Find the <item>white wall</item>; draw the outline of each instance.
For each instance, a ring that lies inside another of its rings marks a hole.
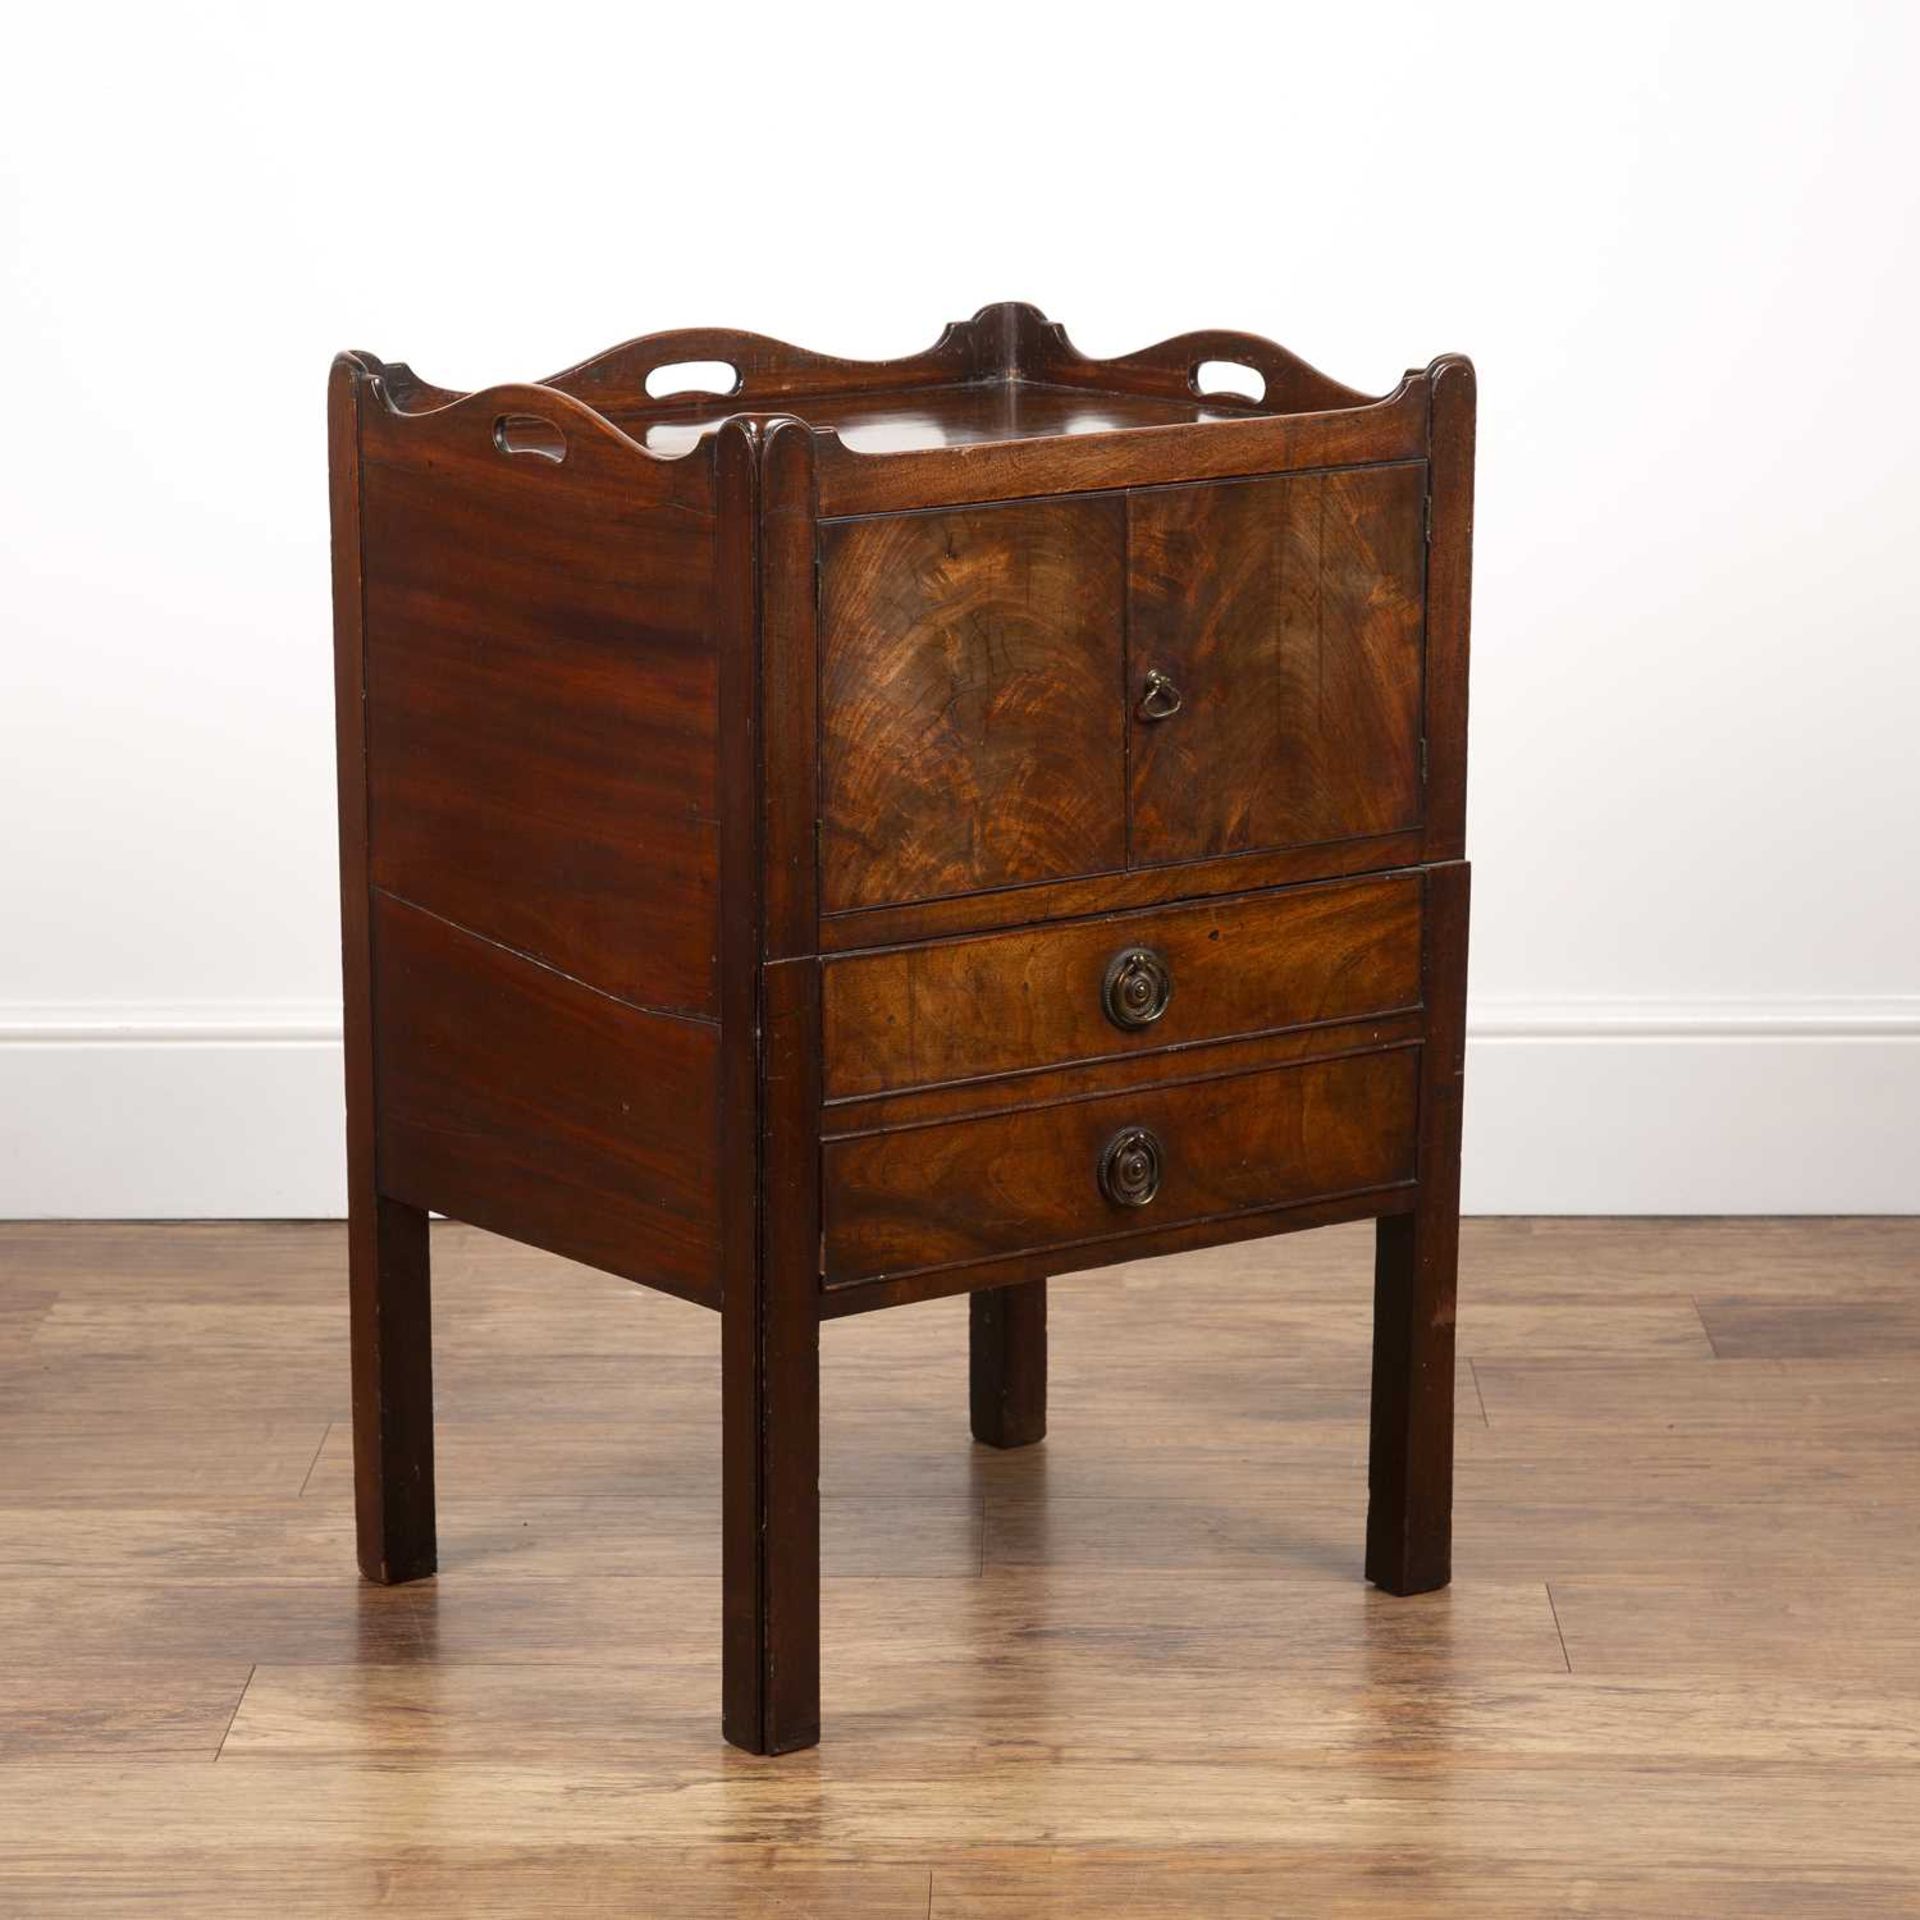
[[[1910,1209],[1920,1092],[1920,898],[1910,844],[1920,811],[1915,332],[1920,305],[1916,10],[1907,6],[1483,7],[1244,8],[815,8],[36,8],[11,22],[2,112],[0,580],[0,1214],[317,1213],[341,1199],[322,380],[334,349],[362,345],[455,387],[541,375],[629,334],[678,324],[733,323],[855,355],[906,352],[990,298],[1032,298],[1099,354],[1208,324],[1266,331],[1344,379],[1379,390],[1442,349],[1471,351],[1482,371],[1471,842],[1477,866],[1469,1203],[1490,1211]]]

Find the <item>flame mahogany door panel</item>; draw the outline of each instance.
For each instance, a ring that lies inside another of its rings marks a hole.
[[[821,907],[830,912],[1090,875],[1125,866],[1126,802],[1123,679],[1125,513],[1121,498],[1110,495],[869,518],[824,525],[821,532]]]
[[[1420,750],[1424,611],[1426,467],[1407,463],[1137,491],[1129,496],[1131,859],[1149,865],[1346,839],[1416,826],[1421,818]]]

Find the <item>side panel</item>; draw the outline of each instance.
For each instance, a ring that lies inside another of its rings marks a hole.
[[[1421,821],[1420,762],[1426,467],[1409,464],[1144,491],[1130,496],[1130,678],[1136,698],[1132,727],[1132,859],[1150,864],[1390,833]],[[1162,673],[1177,691],[1178,709],[1160,716],[1138,703],[1149,673]]]
[[[719,1304],[723,1250],[720,687],[721,570],[748,565],[717,542],[712,452],[659,463],[564,395],[498,388],[425,413],[397,414],[372,387],[362,406],[362,497],[376,1189],[707,1304]],[[732,1011],[740,1045],[751,1049],[751,992]],[[751,927],[736,932],[750,967]]]
[[[368,407],[363,434],[372,877],[377,886],[634,1005],[717,1017],[717,702],[710,457],[663,468],[583,414],[565,418],[566,458],[503,453],[494,441],[495,408],[481,395],[435,414],[407,417]]]
[[[681,1295],[717,1304],[719,1263],[719,1029],[711,1023],[641,1012],[387,896],[375,895],[375,1019],[382,1067],[376,1149],[385,1193]]]

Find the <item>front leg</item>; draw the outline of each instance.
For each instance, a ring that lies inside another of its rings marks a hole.
[[[1370,1461],[1365,1570],[1368,1579],[1391,1593],[1409,1595],[1446,1586],[1450,1578],[1455,1359],[1453,1286],[1458,1223],[1430,1208],[1377,1222]]]
[[[1372,1582],[1397,1595],[1443,1588],[1450,1579],[1454,1424],[1455,1336],[1469,875],[1464,862],[1433,868],[1426,878],[1424,989],[1429,1023],[1422,1054],[1416,1201],[1412,1212],[1377,1221],[1366,1575]]]
[[[723,1732],[728,1741],[752,1753],[775,1754],[812,1746],[819,1741],[819,1322],[809,1274],[783,1290],[776,1282],[754,1298],[759,1314],[727,1309],[723,1319]]]

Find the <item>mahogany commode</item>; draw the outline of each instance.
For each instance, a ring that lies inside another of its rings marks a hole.
[[[972,1431],[988,1445],[1027,1445],[1044,1433],[1046,1276],[1337,1221],[1377,1219],[1367,1577],[1400,1594],[1449,1578],[1454,1312],[1468,875],[1463,856],[1474,373],[1454,356],[1369,399],[1255,335],[1198,332],[1116,361],[1087,359],[1032,307],[1000,304],[904,361],[852,363],[724,329],[650,335],[542,383],[456,395],[363,353],[340,356],[330,386],[347,1063],[355,1469],[361,1567],[382,1582],[435,1569],[427,1217],[433,1209],[717,1309],[722,1317],[724,1733],[746,1749],[783,1752],[819,1738],[818,1357],[823,1320],[945,1294],[971,1293]],[[689,365],[720,362],[725,393],[690,391]],[[1216,362],[1259,393],[1214,392]]]

